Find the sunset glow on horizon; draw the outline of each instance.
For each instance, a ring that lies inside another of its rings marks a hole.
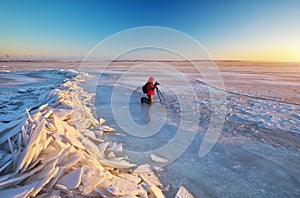
[[[27,1],[5,0],[0,2],[0,19],[1,23],[0,40],[0,54],[1,60],[27,59],[31,57],[35,59],[58,59],[62,58],[81,59],[96,45],[108,37],[121,31],[132,28],[146,26],[160,26],[175,29],[195,39],[209,52],[213,59],[220,60],[244,60],[267,61],[300,62],[300,1],[294,0],[282,1],[278,0],[216,1],[191,1],[187,2],[181,1],[152,1],[148,0],[142,1],[135,0],[127,1],[55,1],[41,2],[33,0]],[[111,47],[118,48],[121,43]]]

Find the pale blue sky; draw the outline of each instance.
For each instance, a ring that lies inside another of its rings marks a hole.
[[[49,1],[27,0],[22,1],[12,0],[1,0],[0,5],[0,56],[4,57],[7,53],[11,56],[26,57],[30,55],[37,58],[75,57],[81,58],[98,43],[109,36],[123,30],[141,26],[161,26],[175,29],[183,32],[199,41],[210,53],[216,59],[228,59],[300,61],[300,1],[294,0],[253,0],[219,1],[215,0],[201,1],[132,0],[108,1],[94,1],[90,0],[82,1],[71,0],[67,1],[53,0]]]

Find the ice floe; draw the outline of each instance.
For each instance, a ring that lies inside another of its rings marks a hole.
[[[84,91],[80,84],[93,77],[85,73],[77,73],[76,76],[69,74],[72,78],[50,92],[44,92],[40,93],[38,103],[31,100],[31,104],[27,104],[21,115],[2,117],[0,136],[0,163],[1,167],[0,182],[0,197],[76,197],[93,196],[112,197],[116,196],[131,197],[164,197],[161,183],[154,173],[149,169],[140,172],[130,171],[136,166],[120,156],[123,150],[122,143],[106,142],[103,137],[105,133],[110,133],[115,131],[112,127],[106,126],[104,118],[96,119],[93,114],[90,107],[94,95]],[[19,94],[28,94],[28,89],[19,88],[15,93]],[[163,161],[158,157],[153,157],[157,161]],[[14,101],[15,105],[22,101]]]

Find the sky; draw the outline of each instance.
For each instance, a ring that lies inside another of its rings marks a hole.
[[[147,26],[158,26],[170,28],[177,30],[191,37],[201,44],[214,59],[239,60],[284,61],[300,62],[300,0],[209,0],[205,1],[149,0],[109,0],[105,1],[87,0],[83,1],[71,0],[53,0],[49,1],[31,0],[20,1],[16,0],[0,0],[0,55],[3,59],[26,58],[31,57],[36,59],[75,58],[82,58],[100,42],[122,31],[132,28]],[[125,43],[116,43],[110,48],[118,48]],[[129,39],[129,43],[134,41]]]

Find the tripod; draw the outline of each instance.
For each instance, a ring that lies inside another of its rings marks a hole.
[[[159,98],[159,100],[162,106],[163,106],[167,107],[167,105],[168,107],[167,102],[161,92],[158,88],[159,87],[156,87],[156,91]]]

